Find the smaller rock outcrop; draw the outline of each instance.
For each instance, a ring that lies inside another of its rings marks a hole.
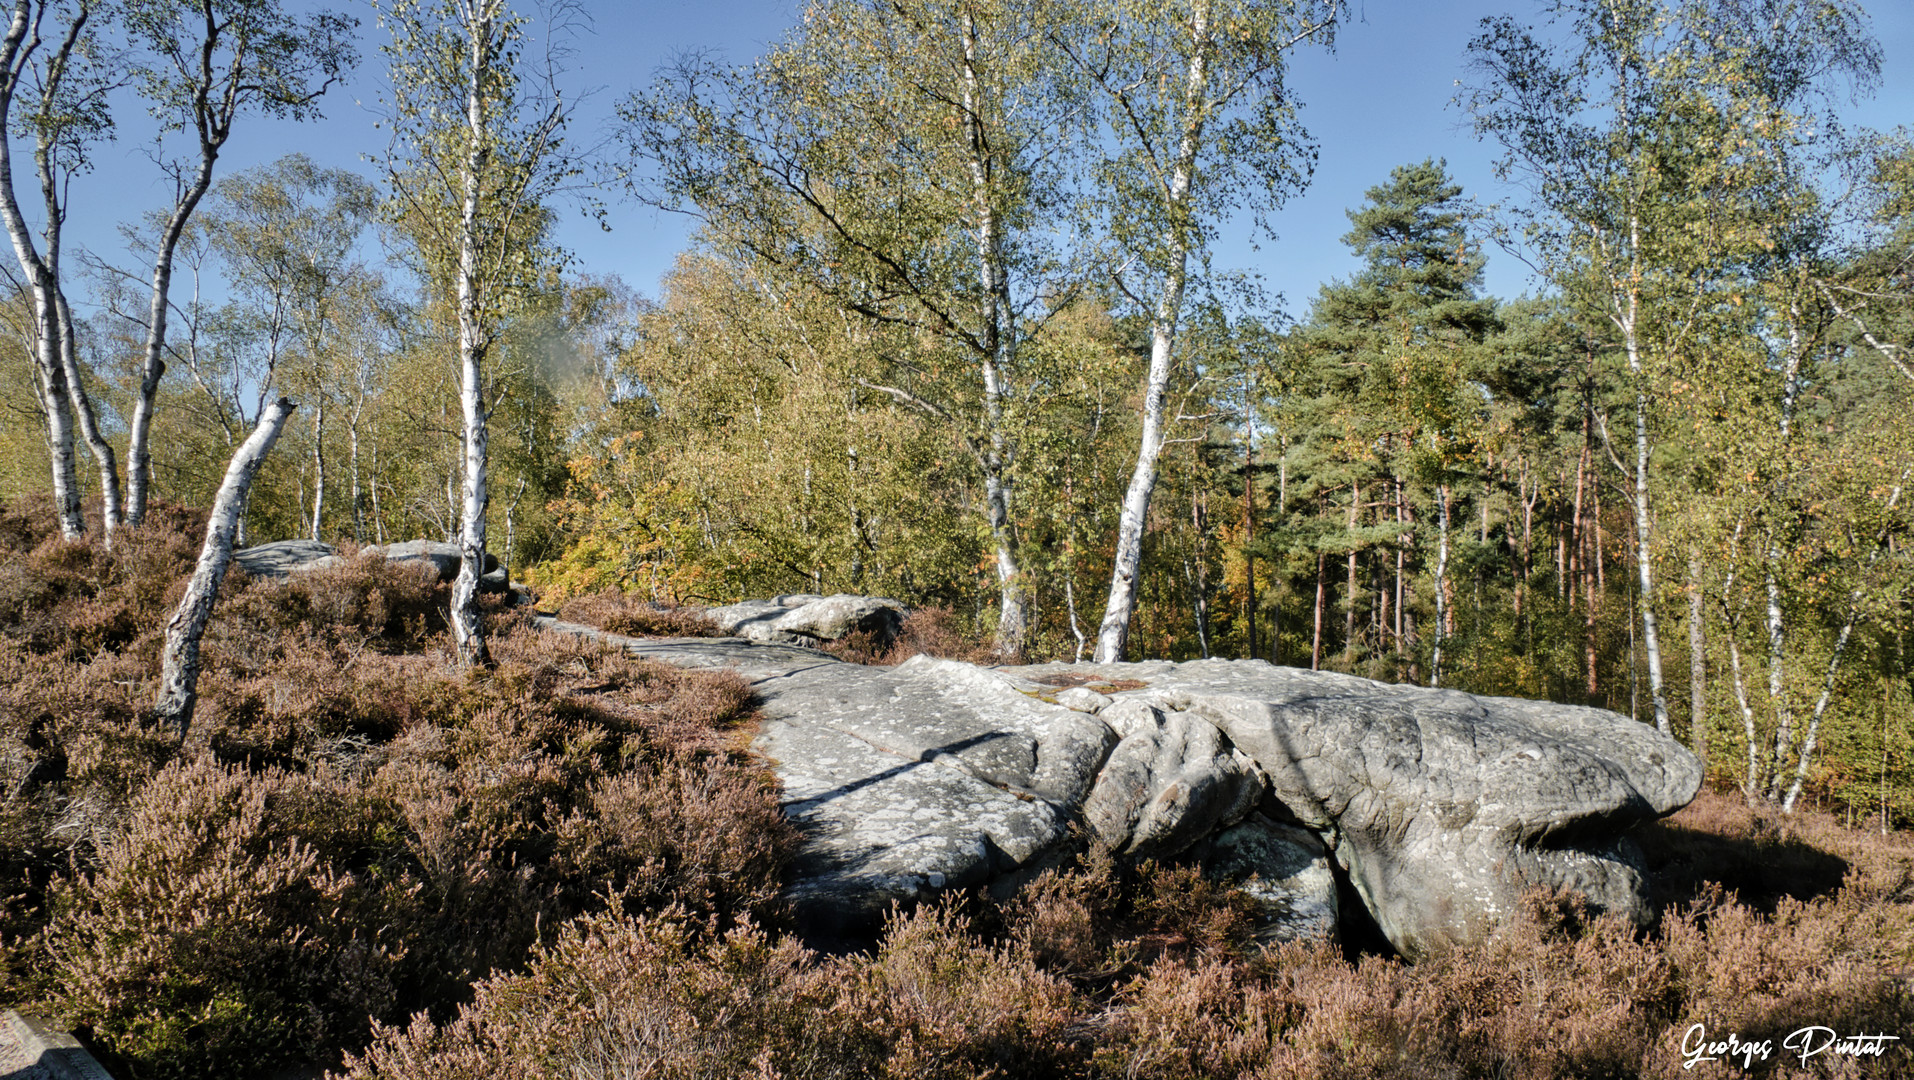
[[[450,583],[456,579],[461,567],[462,557],[459,544],[421,539],[367,547],[360,550],[360,557],[381,556],[389,562],[418,561],[431,564],[436,570],[441,581]],[[484,572],[478,581],[482,592],[503,592],[510,588],[510,584],[495,555],[488,551],[485,555]]]
[[[336,548],[318,541],[298,539],[262,544],[236,551],[232,561],[252,577],[282,578],[297,570],[303,570],[320,561],[336,557]]]
[[[795,594],[764,600],[749,600],[736,604],[710,608],[705,611],[724,635],[777,644],[812,646],[858,633],[868,634],[879,648],[887,646],[894,640],[910,611],[900,603],[889,599],[842,594],[831,595]]]
[[[253,546],[234,553],[233,561],[253,577],[283,578],[293,573],[302,573],[338,565],[345,560],[332,545],[302,539],[281,541]],[[458,545],[441,541],[413,540],[365,547],[358,551],[356,558],[382,557],[391,562],[415,563],[430,570],[442,583],[455,580],[460,569],[461,557]],[[519,602],[529,602],[529,592],[511,582],[495,556],[488,551],[479,585],[481,592],[503,593],[513,592],[524,593]]]

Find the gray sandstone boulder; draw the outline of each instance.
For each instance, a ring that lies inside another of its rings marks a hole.
[[[1080,811],[1092,834],[1113,852],[1136,859],[1171,857],[1246,814],[1264,794],[1264,780],[1256,765],[1209,722],[1186,713],[1165,714],[1143,701],[1127,700],[1102,710],[1099,716],[1120,738]]]
[[[550,628],[616,641],[636,654],[691,667],[733,666],[753,684],[763,722],[756,744],[782,782],[784,809],[804,836],[788,895],[804,924],[822,936],[869,934],[894,902],[912,903],[954,886],[1003,889],[1066,857],[1090,837],[1133,859],[1183,857],[1245,887],[1263,909],[1268,939],[1328,935],[1338,919],[1336,879],[1346,878],[1389,940],[1411,960],[1477,938],[1531,886],[1574,889],[1597,906],[1644,922],[1650,914],[1629,827],[1684,806],[1700,786],[1701,766],[1684,748],[1651,728],[1606,711],[1405,686],[1244,661],[990,668],[920,657],[890,669],[844,663],[807,647],[733,639],[638,640],[544,620]],[[730,626],[771,628],[790,613],[827,597],[782,598]]]
[[[369,546],[361,550],[360,557],[381,556],[390,562],[422,561],[430,564],[437,570],[440,580],[447,582],[453,581],[459,573],[462,558],[459,544],[421,539],[394,543],[382,546]],[[485,554],[484,573],[496,579],[498,587],[489,591],[503,591],[504,585],[496,556],[489,552]],[[486,579],[481,577],[481,588],[485,587]]]
[[[1261,662],[1211,660],[1178,664],[1075,665],[1105,678],[1146,680],[1148,689],[1115,694],[1207,719],[1261,766],[1273,795],[1302,825],[1322,836],[1387,938],[1412,960],[1477,938],[1530,887],[1568,888],[1585,894],[1593,906],[1645,923],[1651,918],[1637,851],[1625,835],[1631,825],[1676,811],[1694,797],[1701,781],[1701,765],[1688,751],[1653,728],[1603,710],[1389,684],[1343,675],[1273,667]]]
[[[778,644],[810,645],[837,640],[857,631],[873,635],[879,645],[888,645],[896,636],[909,609],[889,599],[841,594],[827,596],[796,594],[765,600],[748,600],[738,604],[709,608],[705,612],[725,635]]]
[[[275,542],[253,546],[234,552],[232,561],[252,576],[281,578],[321,560],[336,556],[336,548],[317,541],[300,539]]]
[[[233,561],[253,576],[279,578],[338,565],[346,561],[333,546],[310,540],[287,540],[258,545],[235,552]],[[362,548],[357,557],[381,556],[392,562],[416,563],[444,582],[456,580],[461,560],[458,545],[437,541],[415,540]],[[485,564],[488,571],[479,578],[479,591],[499,593],[524,591],[522,586],[515,588],[495,556],[488,552]]]

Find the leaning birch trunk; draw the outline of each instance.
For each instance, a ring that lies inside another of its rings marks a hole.
[[[462,198],[457,292],[461,381],[463,486],[461,491],[459,543],[462,565],[453,587],[450,618],[461,664],[470,667],[490,665],[490,656],[476,604],[486,545],[488,490],[488,414],[483,401],[483,362],[486,349],[478,294],[479,254],[478,247],[480,179],[487,154],[482,75],[486,70],[493,27],[490,16],[481,16],[467,26],[470,54],[466,94],[467,146],[461,168]]]
[[[1153,322],[1151,360],[1144,403],[1144,417],[1137,458],[1120,514],[1110,591],[1098,636],[1095,660],[1099,664],[1121,662],[1135,605],[1143,536],[1164,438],[1165,411],[1177,317],[1181,304],[1185,276],[1179,269],[1166,285]]]
[[[1857,586],[1850,594],[1846,619],[1831,654],[1823,686],[1811,716],[1799,754],[1794,777],[1782,802],[1784,812],[1791,813],[1801,793],[1818,740],[1819,727],[1830,704],[1842,662],[1865,597],[1865,586]],[[1873,568],[1886,546],[1889,526],[1884,526],[1878,535],[1863,573]],[[1910,472],[1904,471],[1900,480],[1892,490],[1886,508],[1890,516],[1899,502]],[[1779,778],[1781,764],[1777,759],[1775,774]]]
[[[1184,98],[1188,116],[1164,198],[1171,234],[1167,265],[1151,328],[1151,353],[1138,455],[1119,518],[1110,590],[1094,656],[1097,663],[1121,662],[1136,601],[1142,545],[1149,505],[1157,475],[1157,464],[1165,439],[1165,412],[1177,327],[1185,291],[1190,244],[1186,224],[1179,220],[1187,211],[1203,130],[1204,107],[1209,90],[1209,50],[1201,45],[1209,31],[1206,5],[1196,5],[1193,31],[1200,44],[1191,55]]]
[[[196,685],[200,670],[200,641],[232,557],[239,517],[247,495],[261,465],[297,405],[283,397],[263,411],[257,427],[235,453],[216,496],[199,559],[186,592],[169,623],[162,656],[161,684],[154,711],[158,721],[174,729],[183,743],[196,704]]]

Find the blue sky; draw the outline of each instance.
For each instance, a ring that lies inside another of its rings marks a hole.
[[[1463,71],[1465,47],[1482,17],[1506,12],[1533,18],[1534,0],[1355,0],[1357,19],[1343,28],[1334,53],[1308,51],[1295,62],[1290,81],[1304,103],[1303,120],[1321,147],[1314,182],[1272,219],[1279,238],[1252,251],[1246,230],[1231,230],[1216,254],[1218,268],[1258,271],[1268,289],[1285,295],[1287,313],[1299,318],[1322,283],[1352,273],[1357,265],[1339,239],[1349,226],[1343,213],[1398,165],[1438,156],[1469,194],[1488,201],[1509,197],[1493,180],[1492,149],[1473,140],[1462,113],[1450,104]],[[736,62],[749,61],[796,22],[799,6],[791,0],[585,2],[590,28],[575,40],[567,92],[584,95],[574,141],[592,143],[620,97],[645,84],[658,66],[684,50],[713,50]],[[328,97],[325,120],[298,126],[255,121],[237,130],[220,164],[221,176],[299,150],[329,165],[374,173],[361,155],[384,148],[384,133],[375,128],[383,63],[377,49],[382,33],[363,8],[362,60],[349,83]],[[71,201],[69,240],[117,256],[119,223],[164,202],[170,194],[142,150],[150,121],[129,109],[121,116],[122,145],[98,153],[99,170],[76,185]],[[587,273],[617,275],[650,296],[686,239],[684,220],[604,194],[611,232],[568,212],[560,237]],[[1850,122],[1878,127],[1914,124],[1914,0],[1875,0],[1867,5],[1885,56],[1883,84],[1874,98],[1849,112]],[[1519,261],[1491,249],[1487,284],[1491,293],[1509,297],[1537,288]]]

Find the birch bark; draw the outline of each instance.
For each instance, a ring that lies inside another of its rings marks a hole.
[[[1151,321],[1150,363],[1146,380],[1138,454],[1120,512],[1109,595],[1099,631],[1095,659],[1099,664],[1122,661],[1136,600],[1143,539],[1160,456],[1166,435],[1165,414],[1178,322],[1182,311],[1191,243],[1185,218],[1207,118],[1211,51],[1210,4],[1199,0],[1191,8],[1192,44],[1182,95],[1184,124],[1161,200],[1170,232],[1165,269]]]
[[[233,554],[235,534],[246,497],[264,459],[274,445],[296,405],[282,397],[262,411],[258,425],[234,455],[215,498],[201,552],[185,595],[169,622],[163,648],[161,682],[154,709],[156,718],[174,731],[183,742],[195,708],[200,667],[200,642]]]

